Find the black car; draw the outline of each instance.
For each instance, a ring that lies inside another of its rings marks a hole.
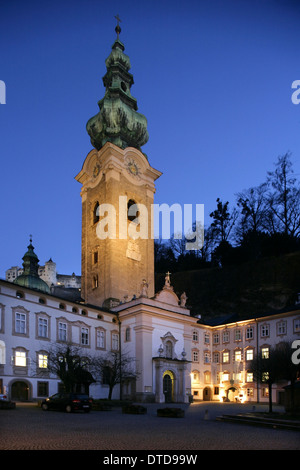
[[[41,403],[41,408],[45,411],[52,409],[55,410],[63,410],[69,413],[73,411],[77,411],[81,410],[85,412],[89,412],[92,407],[92,399],[88,395],[72,393],[58,393],[48,398]]]

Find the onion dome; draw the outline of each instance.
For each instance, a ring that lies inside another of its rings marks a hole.
[[[144,115],[137,112],[137,101],[131,94],[131,87],[134,82],[132,74],[129,71],[131,66],[129,57],[124,52],[125,47],[118,37],[121,31],[119,23],[116,28],[117,38],[112,46],[112,50],[105,62],[107,71],[103,79],[103,83],[106,88],[104,98],[97,103],[101,111],[87,122],[86,128],[91,140],[92,145],[98,150],[102,149],[106,142],[110,142],[123,149],[127,147],[134,147],[141,151],[141,146],[147,142],[149,137],[147,129],[147,121]]]
[[[14,280],[14,284],[24,287],[37,290],[46,293],[50,293],[50,289],[46,282],[41,279],[38,274],[38,267],[39,260],[37,256],[34,251],[34,248],[32,244],[32,240],[30,237],[30,243],[27,248],[27,252],[23,255],[23,273]]]

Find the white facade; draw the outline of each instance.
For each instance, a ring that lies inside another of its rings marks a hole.
[[[292,341],[300,337],[300,310],[298,305],[294,311],[215,326],[202,325],[197,318],[190,316],[189,310],[180,305],[170,286],[164,289],[153,298],[141,297],[116,307],[110,312],[81,304],[63,300],[51,295],[20,287],[5,281],[0,281],[0,393],[6,393],[11,399],[38,400],[58,392],[60,381],[46,370],[47,353],[55,343],[73,343],[89,356],[106,355],[120,344],[122,354],[135,358],[138,375],[136,383],[128,382],[123,385],[123,398],[133,398],[138,401],[175,402],[188,402],[191,396],[196,400],[221,400],[259,402],[268,402],[268,389],[254,382],[250,367],[250,360],[256,353],[267,354],[269,348],[282,341]],[[90,385],[90,395],[95,398],[108,398],[108,386],[100,383]],[[273,387],[273,402],[280,402],[280,392],[285,382]],[[113,398],[119,398],[119,389],[115,386]]]

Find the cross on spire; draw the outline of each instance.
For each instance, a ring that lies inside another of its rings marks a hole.
[[[115,29],[115,30],[117,34],[117,40],[119,40],[119,35],[121,31],[121,28],[119,24],[121,22],[121,18],[120,20],[118,13],[115,17],[115,18],[117,21],[117,25]]]

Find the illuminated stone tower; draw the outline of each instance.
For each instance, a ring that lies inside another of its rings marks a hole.
[[[124,46],[119,39],[120,27],[116,27],[117,36],[109,56],[106,60],[107,71],[103,79],[105,90],[104,98],[98,102],[100,110],[98,114],[90,119],[87,124],[87,130],[94,148],[86,157],[82,169],[76,178],[82,185],[81,195],[82,199],[82,298],[88,303],[106,307],[110,307],[143,294],[151,298],[154,294],[154,242],[152,234],[151,209],[155,191],[154,181],[160,176],[160,172],[151,167],[146,156],[142,152],[140,147],[148,141],[147,120],[143,115],[137,112],[137,101],[131,94],[131,87],[134,82],[130,72],[130,59],[124,52]]]

